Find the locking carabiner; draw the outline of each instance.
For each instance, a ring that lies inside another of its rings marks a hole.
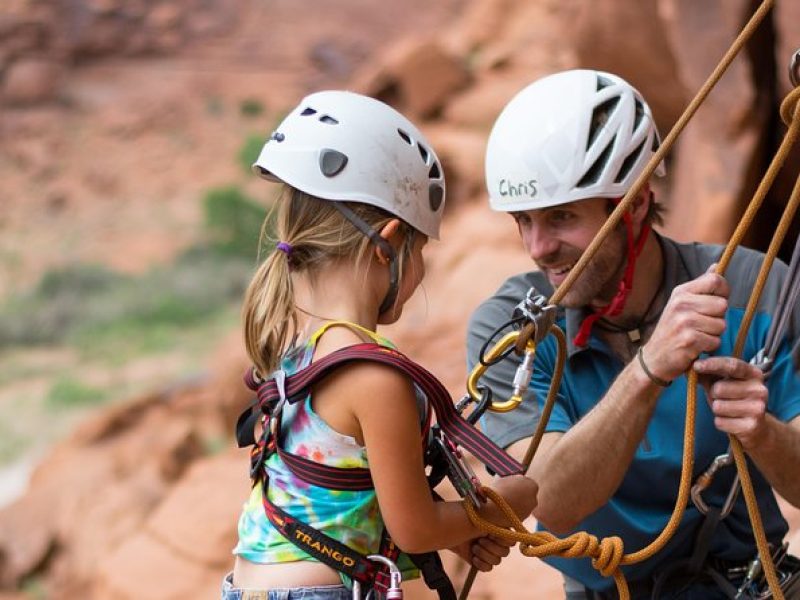
[[[800,49],[798,49],[793,55],[790,60],[789,69],[789,77],[790,81],[794,87],[800,86]]]

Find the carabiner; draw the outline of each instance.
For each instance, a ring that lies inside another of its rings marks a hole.
[[[389,567],[389,585],[384,596],[385,600],[403,600],[403,592],[400,585],[402,579],[400,570],[394,562],[388,558],[381,555],[368,555],[367,559],[371,561],[381,563]],[[353,580],[352,595],[353,600],[362,600],[361,595],[361,589],[358,581]],[[373,590],[370,590],[366,597],[367,600],[374,597]]]
[[[718,456],[714,459],[708,469],[697,478],[691,489],[691,497],[692,501],[701,514],[707,514],[709,508],[702,497],[702,493],[709,487],[719,469],[734,464],[734,459],[732,453],[727,453]],[[720,518],[725,518],[731,511],[735,503],[740,488],[739,483],[739,478],[737,473],[732,484],[720,513]]]
[[[793,55],[790,60],[789,71],[789,77],[790,81],[794,87],[800,86],[800,49],[798,49]]]
[[[528,373],[526,381],[524,371],[531,369],[536,346],[532,340],[528,340],[526,347],[525,358],[518,368],[514,380],[514,389],[510,399],[503,401],[492,401],[487,408],[494,412],[510,412],[518,407],[527,388],[532,373]],[[489,367],[479,362],[470,374],[467,381],[467,391],[475,401],[479,401],[482,395],[479,390],[478,382]],[[516,342],[521,332],[515,331],[505,335],[489,352],[485,358],[489,363]]]

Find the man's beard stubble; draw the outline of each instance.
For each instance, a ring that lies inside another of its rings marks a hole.
[[[607,305],[617,293],[624,271],[627,259],[625,232],[621,227],[610,235],[587,264],[583,271],[575,281],[559,303],[563,306],[570,308],[582,308],[591,305],[594,309]],[[542,262],[546,264],[557,264],[565,262],[565,255],[561,250],[559,254]],[[569,245],[568,250],[570,254],[568,260],[576,262],[583,252]]]

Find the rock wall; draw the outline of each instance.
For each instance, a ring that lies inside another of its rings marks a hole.
[[[0,15],[0,102],[10,105],[25,106],[54,101],[59,98],[60,86],[72,67],[83,62],[117,56],[169,55],[178,52],[195,41],[221,35],[235,26],[243,3],[238,0],[226,2],[209,2],[205,0],[66,0],[55,3],[44,0],[30,0],[10,4]]]

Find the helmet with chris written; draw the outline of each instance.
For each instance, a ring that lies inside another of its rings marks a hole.
[[[595,70],[570,70],[547,76],[532,83],[517,94],[505,107],[494,124],[487,146],[485,170],[491,208],[508,212],[539,209],[595,197],[621,197],[626,193],[659,146],[660,140],[650,108],[636,89],[617,75]],[[663,164],[655,172],[663,176]]]

